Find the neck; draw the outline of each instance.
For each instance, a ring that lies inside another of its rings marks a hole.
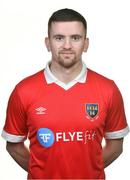
[[[57,63],[58,62],[51,61],[50,68],[51,71],[56,78],[60,81],[66,84],[70,82],[78,76],[82,69],[82,61],[80,61],[76,63],[71,67],[70,68],[66,68]]]

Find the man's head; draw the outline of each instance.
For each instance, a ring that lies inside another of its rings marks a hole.
[[[76,64],[81,62],[82,60],[82,53],[87,51],[89,42],[88,38],[86,38],[87,25],[86,21],[82,15],[75,11],[70,9],[62,9],[53,13],[49,20],[48,25],[48,37],[45,38],[45,42],[47,49],[51,52],[52,56],[52,61],[59,64],[64,67],[69,68]]]
[[[82,23],[85,31],[85,36],[87,33],[87,23],[85,19],[81,14],[76,11],[72,9],[64,8],[66,9],[61,9],[53,13],[48,22],[48,36],[50,36],[51,26],[53,22],[66,22],[77,21]]]

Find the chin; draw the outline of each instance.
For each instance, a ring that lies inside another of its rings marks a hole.
[[[67,59],[65,62],[65,60],[63,61],[59,61],[59,63],[62,67],[66,68],[70,68],[74,66],[76,63],[76,61],[68,61],[67,63]]]

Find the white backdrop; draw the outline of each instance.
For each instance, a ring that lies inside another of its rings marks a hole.
[[[130,72],[129,64],[130,56],[130,9],[129,0],[67,0],[63,1],[59,0],[46,0],[48,1],[40,0],[0,0],[0,131],[2,131],[5,119],[6,106],[10,94],[15,85],[23,78],[36,72],[44,68],[50,57],[44,45],[44,39],[47,34],[47,25],[48,19],[53,12],[61,8],[72,8],[84,15],[88,22],[88,36],[90,40],[90,45],[87,54],[84,54],[83,58],[88,67],[114,80],[118,86],[124,98],[125,106],[128,122],[130,125],[130,92],[129,94],[130,88],[129,82]],[[0,180],[22,180],[26,179],[26,172],[17,165],[8,154],[5,149],[5,142],[0,136]],[[130,156],[129,150],[130,146],[129,135],[125,138],[124,147],[124,153],[112,164],[105,170],[106,172],[107,180],[113,180],[117,179],[120,180],[124,179],[125,180],[130,178],[130,172],[129,168]]]

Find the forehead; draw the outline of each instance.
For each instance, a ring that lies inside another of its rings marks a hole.
[[[50,33],[53,34],[57,34],[68,35],[77,34],[81,34],[81,36],[84,32],[85,34],[85,30],[83,25],[82,22],[74,21],[70,21],[72,22],[52,22],[51,24]]]

